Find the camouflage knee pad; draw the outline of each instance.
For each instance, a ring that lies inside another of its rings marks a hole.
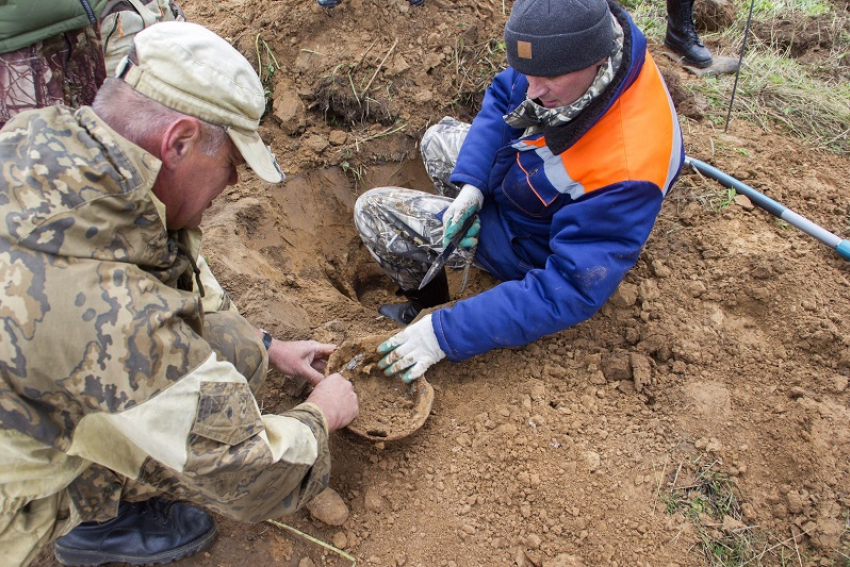
[[[455,198],[458,194],[459,188],[448,180],[456,164],[460,149],[470,128],[469,124],[461,122],[450,117],[444,117],[441,121],[427,129],[422,139],[421,146],[422,157],[427,173],[434,183],[435,191],[440,195]]]

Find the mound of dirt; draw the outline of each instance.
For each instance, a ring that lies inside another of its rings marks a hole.
[[[494,351],[459,364],[440,362],[426,374],[435,391],[431,415],[417,434],[384,446],[343,431],[332,436],[333,468],[329,482],[351,510],[342,527],[323,525],[304,511],[282,521],[357,558],[357,565],[446,567],[677,566],[709,564],[702,542],[720,542],[715,549],[741,549],[745,538],[758,553],[751,565],[839,565],[850,557],[850,265],[832,250],[694,172],[685,171],[665,202],[646,249],[613,298],[589,321],[521,348]],[[393,185],[432,190],[419,157],[418,142],[426,127],[446,115],[470,121],[496,68],[480,55],[497,54],[510,1],[427,0],[422,8],[402,0],[344,0],[330,11],[310,0],[184,0],[186,15],[228,38],[263,71],[271,104],[260,131],[288,175],[286,183],[271,187],[246,170],[204,216],[205,252],[213,269],[246,318],[284,339],[314,339],[338,344],[366,335],[395,333],[396,323],[377,316],[376,306],[397,300],[394,288],[361,244],[351,217],[355,198],[369,187]],[[850,233],[849,157],[813,150],[781,131],[733,120],[727,133],[706,117],[706,103],[677,88],[687,154],[729,173],[835,234]],[[207,552],[176,563],[185,566],[349,566],[351,561],[296,534],[264,524],[251,526],[218,517],[219,538]],[[846,41],[846,27],[821,26],[831,37],[808,41],[793,34],[817,29],[808,23],[771,31],[778,49],[792,48],[797,61],[816,63],[824,46]],[[282,412],[304,396],[299,385],[274,373],[260,391],[265,412]],[[454,298],[469,297],[497,284],[488,274],[474,270],[462,295],[459,274],[449,275]],[[649,46],[671,84],[699,80],[660,55],[661,45]],[[714,35],[706,41],[714,53],[735,56],[739,48]],[[729,487],[722,511],[709,507],[710,488]],[[57,565],[47,552],[36,565]],[[847,14],[846,0],[833,3]]]

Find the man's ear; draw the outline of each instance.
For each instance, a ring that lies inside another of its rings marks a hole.
[[[164,168],[175,169],[183,159],[192,153],[202,136],[201,125],[198,119],[188,116],[182,116],[169,124],[161,138],[160,157]]]

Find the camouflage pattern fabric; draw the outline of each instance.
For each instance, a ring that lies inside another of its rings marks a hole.
[[[438,215],[448,207],[453,199],[399,187],[380,187],[368,191],[359,197],[354,208],[355,223],[362,240],[371,254],[386,273],[403,290],[417,289],[433,261],[442,250],[443,223]],[[455,269],[464,268],[470,261],[474,251],[457,250],[447,259],[446,266]]]
[[[199,257],[199,231],[167,232],[164,207],[151,191],[161,163],[153,156],[116,135],[87,106],[74,112],[60,106],[18,114],[0,132],[0,460],[0,546],[11,563],[25,565],[35,550],[83,521],[112,518],[121,499],[138,500],[156,494],[186,499],[233,518],[254,522],[291,513],[326,487],[330,469],[327,424],[318,406],[306,402],[281,415],[261,415],[254,394],[266,375],[267,355],[252,326],[239,315],[222,291],[200,298],[190,259]],[[205,289],[215,285],[203,262],[197,262]]]
[[[403,290],[417,289],[433,261],[442,250],[443,224],[440,216],[460,191],[449,179],[470,125],[446,116],[441,121],[427,129],[421,143],[421,152],[426,171],[433,182],[438,195],[397,187],[382,187],[369,190],[357,199],[354,210],[355,223],[362,240],[373,257],[392,280]],[[474,260],[474,250],[459,249],[448,258],[446,266],[452,269],[461,269]]]
[[[445,117],[436,124],[427,129],[421,142],[421,152],[426,171],[434,183],[435,191],[440,195],[455,198],[459,192],[459,188],[449,181],[452,172],[456,164],[461,147],[471,126],[470,124],[461,122],[451,117]]]
[[[95,29],[89,26],[51,37],[19,50],[0,54],[0,128],[12,117],[21,111],[59,104],[75,107],[91,104],[100,86],[106,78],[106,72],[100,36]]]

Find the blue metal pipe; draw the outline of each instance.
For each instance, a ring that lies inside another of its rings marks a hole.
[[[685,164],[717,181],[722,185],[748,197],[753,203],[761,208],[813,237],[834,249],[844,259],[850,261],[850,241],[841,238],[817,225],[788,208],[729,175],[699,160],[686,156]]]

